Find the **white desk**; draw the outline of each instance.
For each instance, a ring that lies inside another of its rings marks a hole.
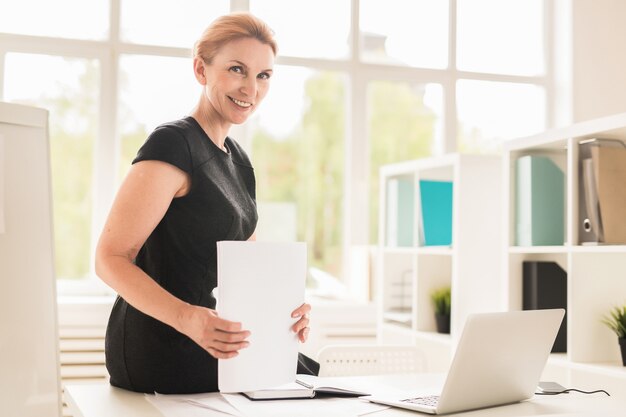
[[[532,399],[517,404],[453,414],[455,416],[487,417],[504,416],[510,417],[539,416],[579,417],[586,416],[623,417],[626,413],[626,400],[621,392],[609,397],[601,393],[589,395],[571,393],[554,396],[536,396]],[[107,384],[97,385],[70,385],[65,387],[66,400],[74,417],[116,417],[120,416],[149,417],[162,417],[159,411],[146,400],[143,394],[134,393],[112,387]],[[382,391],[395,388],[405,390],[409,387],[415,387],[416,391],[423,389],[432,389],[441,385],[442,375],[423,374],[419,375],[398,375],[352,378],[344,378],[356,388],[380,386]],[[379,417],[401,417],[426,415],[405,410],[390,408],[367,415]],[[214,411],[206,410],[206,417],[223,417],[227,415]]]

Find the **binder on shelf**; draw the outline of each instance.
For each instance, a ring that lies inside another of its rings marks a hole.
[[[449,181],[419,180],[421,215],[420,242],[421,246],[450,246],[452,241],[452,213],[453,183]]]
[[[548,156],[525,155],[517,159],[516,164],[516,246],[564,245],[565,184],[564,173]]]
[[[560,308],[565,309],[567,314],[567,274],[556,262],[546,261],[523,261],[523,310],[530,310]],[[552,349],[552,352],[567,352],[567,316],[563,320]]]
[[[626,224],[623,220],[626,215],[626,144],[619,140],[595,138],[581,141],[579,145],[579,220],[578,224],[579,242],[584,245],[597,244],[626,244]]]
[[[414,186],[412,180],[404,178],[392,178],[387,181],[386,204],[386,245],[390,247],[409,247],[413,246],[414,203]]]

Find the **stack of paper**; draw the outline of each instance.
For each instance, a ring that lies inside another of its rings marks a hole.
[[[240,392],[260,390],[295,382],[299,343],[297,335],[290,329],[299,318],[292,318],[291,313],[304,302],[306,270],[306,245],[302,243],[278,243],[242,241],[225,241],[217,243],[218,261],[218,286],[219,294],[217,308],[220,317],[230,321],[241,322],[243,329],[251,332],[248,347],[239,351],[239,355],[230,359],[218,360],[218,385],[221,392]]]

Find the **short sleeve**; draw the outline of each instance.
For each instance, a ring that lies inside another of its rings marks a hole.
[[[189,146],[184,136],[174,128],[169,126],[161,126],[156,129],[148,138],[139,150],[136,157],[132,162],[134,164],[141,161],[150,160],[156,160],[168,163],[191,175],[193,168]]]

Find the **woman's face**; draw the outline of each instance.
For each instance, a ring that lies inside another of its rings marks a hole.
[[[253,38],[241,38],[224,45],[214,57],[211,64],[204,64],[206,83],[204,93],[212,106],[225,122],[236,124],[241,124],[253,113],[260,104],[268,91],[274,63],[274,54],[270,46],[262,43]]]

